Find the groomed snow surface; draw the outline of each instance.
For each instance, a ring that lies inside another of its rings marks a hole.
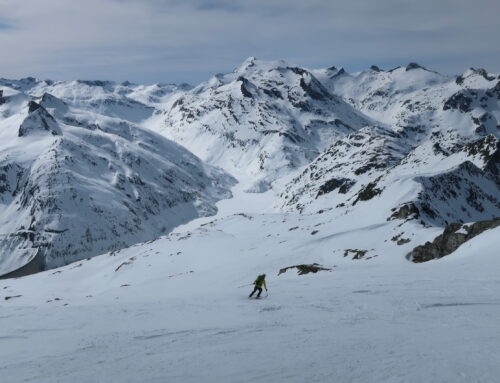
[[[198,219],[157,240],[24,278],[1,281],[0,344],[0,382],[208,382],[500,382],[500,335],[498,319],[500,315],[499,228],[484,232],[441,260],[418,264],[409,263],[402,255],[413,245],[397,246],[393,241],[383,241],[381,233],[404,231],[419,242],[437,236],[436,228],[424,230],[409,222],[399,228],[400,221],[368,221],[353,231],[345,230],[350,224],[347,219],[326,214],[304,215],[273,212],[271,194],[245,194],[243,184],[233,188],[234,199],[218,202],[219,214],[215,217]],[[260,300],[248,299],[252,281],[261,272],[266,273],[269,295]],[[332,270],[299,276],[293,268],[278,276],[280,268],[314,261]],[[342,254],[345,248],[370,250],[359,260]]]

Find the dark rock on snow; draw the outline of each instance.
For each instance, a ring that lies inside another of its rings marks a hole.
[[[495,219],[484,221],[478,221],[468,226],[458,223],[454,223],[447,226],[442,234],[435,238],[433,242],[428,242],[424,245],[418,246],[408,255],[408,259],[415,263],[419,263],[441,258],[452,253],[464,243],[487,230],[500,226],[500,218],[495,218]]]
[[[280,269],[278,275],[280,275],[286,272],[287,270],[295,268],[298,272],[298,275],[304,275],[310,273],[316,273],[319,271],[329,271],[332,269],[321,266],[316,263],[312,263],[314,264],[304,264],[291,266]]]

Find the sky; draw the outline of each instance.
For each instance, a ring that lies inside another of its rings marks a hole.
[[[251,55],[264,60],[283,59],[291,63],[309,68],[340,66],[351,72],[361,70],[374,64],[386,69],[415,62],[445,74],[458,74],[470,67],[483,67],[491,72],[500,73],[500,43],[499,0],[204,0],[0,0],[0,77],[17,78],[29,76],[61,80],[90,79],[128,80],[140,83],[164,82],[197,84],[216,73],[230,71]]]

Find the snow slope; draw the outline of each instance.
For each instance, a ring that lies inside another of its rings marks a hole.
[[[0,106],[0,113],[5,117],[0,119],[0,275],[6,274],[30,263],[37,256],[41,258],[40,268],[51,268],[157,237],[179,225],[199,216],[215,214],[215,201],[230,196],[229,187],[235,182],[229,175],[202,162],[187,150],[157,134],[140,128],[131,121],[111,116],[110,109],[89,112],[77,102],[69,103],[46,92],[34,102],[32,95],[10,88],[4,88],[5,103]],[[86,91],[78,86],[74,93]]]
[[[80,258],[70,265],[21,278],[0,281],[2,312],[0,316],[0,371],[4,382],[34,381],[109,382],[256,382],[498,382],[500,375],[498,317],[500,313],[498,266],[499,226],[473,236],[461,225],[447,227],[471,238],[445,257],[420,264],[409,262],[411,250],[435,239],[450,222],[472,223],[500,217],[500,76],[473,68],[458,76],[444,76],[415,64],[384,71],[375,67],[353,75],[339,68],[312,70],[281,63],[249,59],[231,73],[218,75],[196,87],[145,86],[98,81],[55,82],[30,79],[0,81],[0,224],[3,231],[16,227],[23,256],[32,260],[38,248],[53,250],[52,267]],[[253,279],[265,271],[270,294],[260,300],[247,300]],[[315,264],[326,270],[299,276],[293,266]],[[15,267],[16,257],[3,257],[3,267]],[[29,169],[24,190],[15,191]],[[89,247],[71,254],[72,245]],[[93,232],[112,229],[104,238]]]
[[[410,221],[401,225],[372,216],[362,227],[351,218],[336,217],[330,212],[311,215],[292,213],[268,213],[270,200],[266,194],[253,194],[253,213],[245,213],[245,206],[230,199],[219,203],[221,215],[200,220],[157,240],[21,279],[0,281],[0,290],[4,298],[0,323],[2,382],[30,381],[177,382],[253,382],[260,379],[269,382],[339,381],[346,382],[497,382],[500,371],[496,356],[499,350],[498,317],[500,310],[498,298],[498,259],[495,249],[499,244],[499,228],[482,233],[444,259],[417,265],[406,261],[403,255],[412,244],[398,245],[393,241],[384,242],[384,235],[389,232],[411,238],[413,245],[432,238],[440,232],[432,228],[421,230]],[[260,272],[266,272],[269,295],[261,300],[248,300],[249,285]],[[277,276],[281,268],[298,264],[316,262],[332,270],[300,276],[293,270]],[[353,257],[355,248],[367,250],[365,256]]]

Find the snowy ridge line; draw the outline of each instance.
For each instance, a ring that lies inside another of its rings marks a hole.
[[[85,102],[73,99],[62,100],[46,92],[40,97],[14,90],[5,93],[5,103],[1,106],[0,137],[0,231],[4,234],[0,241],[0,275],[13,276],[55,267],[154,238],[196,217],[213,214],[216,210],[214,204],[218,199],[230,196],[229,187],[236,181],[222,171],[202,162],[182,147],[134,123],[137,107],[134,103],[121,119],[111,115],[122,114],[123,102],[116,108],[108,101],[106,110],[86,109],[95,102],[84,97]],[[76,95],[65,88],[68,84],[48,84],[60,93]],[[41,92],[42,83],[30,84],[29,92]],[[90,97],[89,85],[85,83],[82,90]],[[99,83],[90,85],[99,88],[109,85]],[[36,267],[30,266],[37,253]]]
[[[37,248],[44,259],[40,268],[50,268],[152,239],[196,218],[217,214],[216,201],[231,196],[229,189],[239,181],[236,202],[253,200],[244,194],[265,194],[269,210],[303,214],[331,214],[335,217],[350,217],[345,232],[366,226],[366,216],[374,216],[377,222],[415,222],[420,230],[441,229],[454,222],[474,222],[500,217],[500,141],[500,76],[481,69],[471,69],[458,76],[444,76],[414,63],[385,71],[375,66],[352,75],[341,68],[306,69],[281,61],[263,61],[251,57],[230,73],[217,75],[195,87],[158,84],[149,86],[105,81],[57,81],[33,79],[0,80],[0,231],[6,235],[0,244],[0,276],[30,263]],[[387,242],[395,235],[388,231],[381,236]]]

